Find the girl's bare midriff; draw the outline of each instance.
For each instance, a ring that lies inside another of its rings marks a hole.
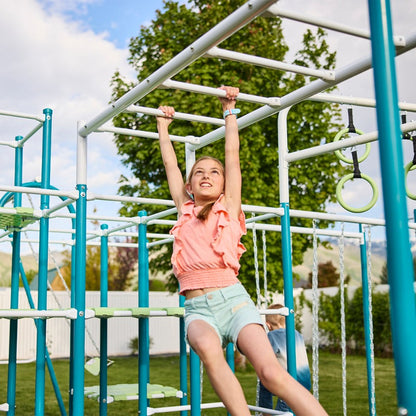
[[[217,287],[213,287],[211,288],[207,288],[190,290],[186,291],[185,296],[187,300],[191,299],[198,296],[201,296],[213,291],[219,290],[219,288]]]

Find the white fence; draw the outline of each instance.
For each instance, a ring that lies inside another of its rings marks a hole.
[[[150,317],[149,322],[149,328],[151,341],[150,354],[167,354],[179,352],[179,319],[175,317]],[[138,336],[138,320],[134,318],[126,318],[119,317],[108,319],[108,356],[130,355],[129,341]],[[51,358],[69,357],[70,331],[69,320],[64,318],[53,318],[47,320],[47,344]],[[36,329],[33,319],[26,318],[18,320],[18,360],[34,360],[36,355]],[[86,355],[91,357],[99,355],[99,318],[86,319],[86,335],[85,340]],[[121,308],[136,307],[138,303],[138,292],[109,292],[108,299],[108,306]],[[150,292],[149,307],[175,307],[179,305],[178,295],[165,292]],[[0,361],[8,360],[9,336],[9,319],[0,319]],[[70,302],[67,292],[48,292],[48,309],[61,309],[70,307]],[[302,322],[302,332],[307,344],[312,343],[312,318],[309,310],[306,306],[303,311]],[[100,302],[100,292],[86,292],[86,308],[98,307]],[[10,305],[10,288],[0,288],[0,309],[8,309]],[[24,290],[21,288],[19,296],[19,308],[30,308]],[[339,288],[325,288],[325,292],[329,294],[335,294]],[[283,295],[275,295],[273,302],[283,303]],[[307,300],[312,300],[311,290],[303,290]],[[387,291],[388,285],[378,285],[376,290]],[[37,304],[37,292],[33,290],[32,294],[35,304]],[[349,287],[349,298],[357,287]],[[300,293],[303,289],[295,289],[295,297]]]
[[[150,354],[162,354],[179,352],[179,319],[175,317],[152,317],[149,324],[151,341]],[[132,352],[129,347],[130,340],[138,335],[138,318],[132,318],[116,317],[108,320],[108,354],[113,356],[120,355],[128,355]],[[62,318],[47,319],[47,346],[51,358],[69,357],[70,333],[70,323],[68,319]],[[18,320],[18,360],[34,360],[36,355],[36,328],[33,319],[25,318]],[[86,335],[85,347],[87,356],[98,356],[99,342],[99,318],[86,319]],[[138,292],[109,292],[108,301],[108,306],[121,308],[138,307]],[[149,303],[151,307],[175,307],[179,305],[178,295],[173,295],[166,292],[150,292]],[[9,339],[9,319],[0,319],[0,360],[4,361],[8,359]],[[70,308],[70,300],[67,293],[63,292],[48,292],[48,309]],[[10,309],[10,288],[0,288],[0,309]],[[100,306],[100,292],[86,292],[86,308]],[[19,295],[19,308],[25,309],[29,307],[25,292],[21,289]],[[33,290],[32,295],[35,305],[37,305],[37,292]]]

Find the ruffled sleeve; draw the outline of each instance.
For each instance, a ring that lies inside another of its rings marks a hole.
[[[240,267],[239,260],[246,249],[240,240],[242,235],[246,234],[245,217],[243,212],[241,212],[238,220],[232,218],[224,206],[218,200],[213,207],[213,213],[215,213],[218,218],[217,223],[216,233],[213,240],[212,245],[213,250],[220,256],[221,256],[225,266],[233,268],[237,274]]]

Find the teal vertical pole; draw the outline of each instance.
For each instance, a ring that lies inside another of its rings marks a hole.
[[[148,406],[147,393],[147,386],[150,377],[149,370],[149,362],[150,358],[149,351],[149,318],[142,317],[144,318],[139,318],[139,415],[146,415]],[[140,211],[139,216],[142,220],[139,225],[139,230],[138,234],[139,242],[139,270],[138,295],[139,307],[149,307],[149,271],[148,256],[147,239],[146,235],[147,231],[147,225],[145,221],[143,221],[147,215],[146,211]]]
[[[75,336],[74,338],[75,330],[75,320],[71,320],[70,325],[70,358],[69,381],[69,414],[73,416],[73,386],[74,364],[74,348]],[[76,267],[76,250],[74,245],[71,248],[71,308],[75,308],[75,303],[76,281],[75,275]],[[75,240],[75,234],[72,235],[73,240]],[[74,229],[76,229],[76,225],[75,223]]]
[[[374,386],[373,382],[374,372],[374,353],[372,331],[372,317],[370,314],[370,308],[373,306],[370,304],[369,277],[368,273],[367,250],[366,236],[363,230],[362,224],[359,225],[359,230],[362,235],[362,239],[360,245],[360,257],[361,263],[362,285],[363,311],[363,319],[365,340],[366,352],[367,378],[368,392],[369,414],[371,416],[376,416],[376,407]]]
[[[8,414],[13,416],[15,415],[16,385],[17,346],[17,341],[18,319],[11,319],[9,330],[9,354],[8,375],[7,398],[7,402],[9,406],[9,410]],[[20,259],[20,250],[21,236],[20,231],[13,231],[12,252],[11,290],[10,309],[18,309],[19,295],[19,281]],[[19,145],[15,149],[15,163],[14,186],[22,186],[23,149]],[[14,207],[20,207],[22,203],[22,197],[21,193],[14,193]],[[23,139],[22,135],[15,138],[17,142]]]
[[[100,321],[100,416],[107,416],[107,357],[108,353],[107,346],[108,348],[107,339],[108,325],[107,318],[102,318]],[[104,232],[109,229],[107,224],[102,224],[101,229],[103,233],[101,236],[100,266],[100,307],[108,307],[108,235]]]
[[[40,416],[44,414],[45,398],[45,368],[46,346],[46,320],[38,320],[37,329],[36,368],[35,397],[35,415]],[[49,230],[49,218],[41,217],[40,222],[39,259],[38,284],[38,310],[47,310],[47,289],[48,267],[48,252]],[[52,120],[52,109],[44,109],[45,120],[43,125],[42,152],[41,189],[50,189],[51,144]],[[50,199],[49,195],[41,195],[40,202],[40,209],[45,210],[49,208],[49,203]]]
[[[282,258],[283,273],[284,281],[284,293],[285,305],[289,310],[289,314],[286,318],[286,331],[287,353],[287,367],[289,374],[297,380],[296,363],[295,327],[294,310],[293,283],[292,263],[291,246],[290,224],[289,207],[289,203],[282,203],[281,206],[284,210],[284,214],[281,218]]]
[[[183,393],[183,397],[179,400],[181,405],[188,405],[188,399],[187,395],[188,391],[187,374],[187,348],[185,336],[185,330],[184,317],[179,317],[179,331],[180,353],[180,389]],[[179,297],[179,306],[184,308],[185,297],[181,295]],[[187,411],[181,411],[181,416],[187,416]]]
[[[234,344],[229,342],[226,348],[226,359],[229,366],[233,372],[234,374],[235,370],[234,353]],[[227,415],[230,416],[230,414],[231,413],[227,412]]]
[[[390,289],[390,300],[392,335],[396,376],[398,411],[400,415],[416,415],[416,397],[415,393],[416,377],[416,308],[414,288],[414,275],[410,248],[402,148],[394,56],[395,52],[393,41],[390,5],[389,0],[368,0],[369,7],[372,53],[378,127],[380,146],[380,162],[381,166],[387,242],[387,264]]]
[[[200,386],[202,381],[200,371],[200,360],[198,355],[191,349],[190,354],[190,394],[191,416],[201,416],[201,390]]]
[[[76,235],[75,288],[75,307],[77,311],[77,318],[74,323],[73,359],[73,371],[72,408],[73,416],[84,415],[84,368],[85,346],[85,305],[86,269],[86,221],[87,199],[87,186],[84,184],[77,184],[77,188],[79,195],[76,204]]]

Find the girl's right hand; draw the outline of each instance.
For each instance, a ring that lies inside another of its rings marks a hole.
[[[157,123],[158,127],[160,127],[165,126],[165,127],[169,126],[173,119],[175,112],[174,108],[170,106],[161,106],[157,109],[164,113],[164,116],[156,116]]]

